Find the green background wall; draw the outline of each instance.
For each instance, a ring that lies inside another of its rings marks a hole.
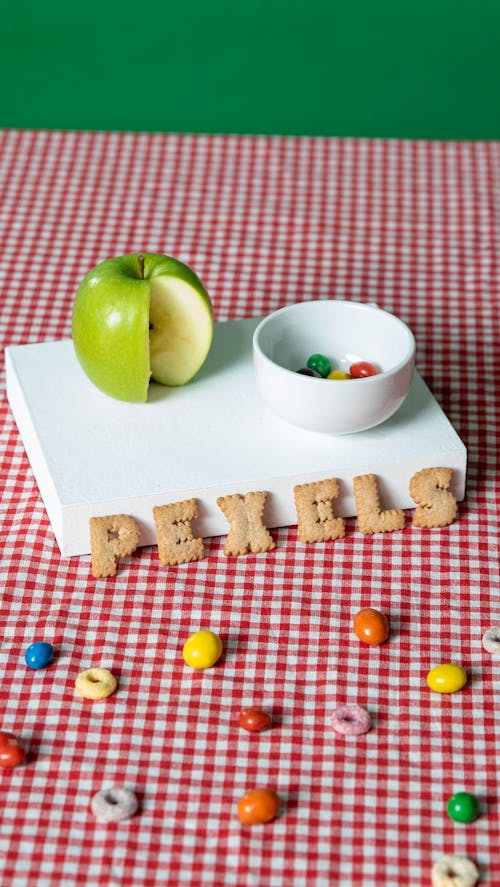
[[[0,55],[0,127],[126,130],[176,132],[296,134],[444,139],[500,139],[500,0],[398,0],[189,0],[183,2],[91,0],[77,7],[71,0],[43,3],[10,3],[1,10],[2,48]]]

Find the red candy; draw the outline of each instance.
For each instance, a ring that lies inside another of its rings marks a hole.
[[[257,709],[250,708],[242,710],[239,716],[239,726],[251,733],[261,732],[271,727],[271,717],[266,713]]]
[[[5,731],[0,731],[0,768],[13,768],[23,763],[26,754],[24,746],[21,740],[13,734]]]
[[[349,371],[352,378],[363,378],[375,375],[379,372],[376,367],[372,364],[366,361],[361,361],[351,365]]]

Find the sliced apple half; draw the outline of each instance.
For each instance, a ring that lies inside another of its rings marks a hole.
[[[166,386],[180,386],[190,381],[203,365],[211,346],[214,324],[210,298],[199,278],[187,265],[172,257],[149,253],[138,253],[106,260],[88,273],[79,286],[73,308],[73,341],[76,355],[87,376],[100,390],[117,399],[133,402],[146,402],[150,378]]]

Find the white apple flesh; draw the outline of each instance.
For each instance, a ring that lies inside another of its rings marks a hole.
[[[207,352],[206,348],[208,336],[212,335],[206,302],[200,299],[199,293],[184,281],[171,277],[159,276],[150,280],[149,336],[151,376],[154,380],[166,386],[180,386],[189,381],[197,371],[206,357]]]
[[[210,299],[200,280],[189,267],[173,258],[156,254],[139,253],[106,260],[87,274],[80,284],[73,307],[73,340],[76,354],[82,367],[92,382],[105,393],[120,400],[140,402],[146,401],[150,378],[166,386],[184,385],[194,377],[206,359],[213,337],[213,315]]]

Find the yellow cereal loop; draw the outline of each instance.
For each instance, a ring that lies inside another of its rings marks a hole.
[[[467,672],[459,665],[449,663],[445,663],[432,668],[427,675],[427,684],[431,690],[441,693],[453,693],[463,688],[467,682]]]
[[[117,689],[117,681],[113,674],[107,669],[103,668],[90,668],[80,673],[77,678],[75,684],[76,689],[80,695],[86,698],[94,700],[99,700],[110,696]]]

